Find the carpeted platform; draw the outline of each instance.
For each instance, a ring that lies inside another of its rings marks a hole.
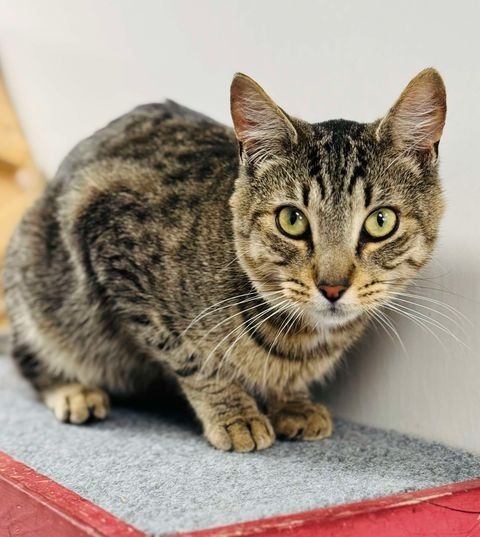
[[[142,530],[157,535],[176,531],[197,529],[289,513],[444,484],[480,476],[480,457],[392,433],[337,421],[333,438],[317,443],[299,443],[277,442],[273,448],[260,453],[241,455],[216,451],[201,438],[196,427],[187,415],[115,407],[109,421],[79,427],[59,424],[35,398],[29,387],[17,375],[9,359],[0,357],[0,449],[94,502]]]

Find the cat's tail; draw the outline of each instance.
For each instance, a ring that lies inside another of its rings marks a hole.
[[[6,329],[1,329],[0,332],[0,356],[8,354],[10,351],[10,332]]]

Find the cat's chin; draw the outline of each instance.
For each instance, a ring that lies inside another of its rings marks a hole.
[[[355,310],[349,310],[338,308],[328,308],[326,309],[322,309],[316,310],[315,315],[318,322],[322,324],[326,327],[339,327],[348,324],[356,319],[361,315],[361,311]]]

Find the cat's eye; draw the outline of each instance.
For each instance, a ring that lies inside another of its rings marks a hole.
[[[393,234],[397,227],[398,223],[398,218],[396,212],[392,209],[387,207],[383,207],[372,212],[365,221],[364,226],[364,230],[368,238],[372,240],[379,240],[384,239]]]
[[[280,209],[277,213],[277,226],[281,232],[292,238],[299,239],[304,237],[309,228],[308,220],[304,214],[300,210],[295,207],[287,206]]]

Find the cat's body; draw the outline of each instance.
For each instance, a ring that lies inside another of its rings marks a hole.
[[[108,410],[107,393],[125,395],[161,388],[167,376],[176,379],[201,421],[208,440],[218,448],[246,451],[271,445],[275,431],[282,436],[315,439],[329,435],[332,423],[325,408],[308,400],[308,385],[331,370],[346,348],[361,334],[368,320],[368,308],[353,306],[349,288],[361,297],[379,293],[387,271],[403,285],[429,257],[442,207],[435,164],[429,164],[424,185],[412,188],[421,171],[403,164],[399,187],[386,174],[381,183],[375,178],[396,156],[377,140],[381,125],[336,121],[312,126],[285,116],[268,101],[265,106],[282,121],[269,145],[268,129],[260,136],[237,115],[234,87],[232,112],[242,152],[240,168],[234,131],[172,102],[139,107],[79,144],[66,159],[40,201],[28,212],[10,243],[5,274],[7,304],[13,327],[13,356],[59,419],[80,423],[92,415],[104,419]],[[407,210],[397,238],[368,255],[370,246],[350,239],[352,218],[361,226],[375,199],[396,207],[408,199],[412,210],[423,211],[422,199],[429,195],[435,217],[431,224],[419,220],[423,235],[421,243]],[[302,245],[295,236],[283,237],[276,212],[295,198],[301,199],[311,223]],[[302,142],[302,149],[285,165],[285,154],[291,151],[292,131]],[[265,141],[276,158],[264,157]],[[287,121],[290,139],[281,139]],[[361,258],[371,255],[361,274]],[[315,247],[320,232],[323,248]],[[257,404],[265,404],[268,419]],[[332,226],[339,213],[346,217]],[[318,215],[318,230],[311,213]]]

